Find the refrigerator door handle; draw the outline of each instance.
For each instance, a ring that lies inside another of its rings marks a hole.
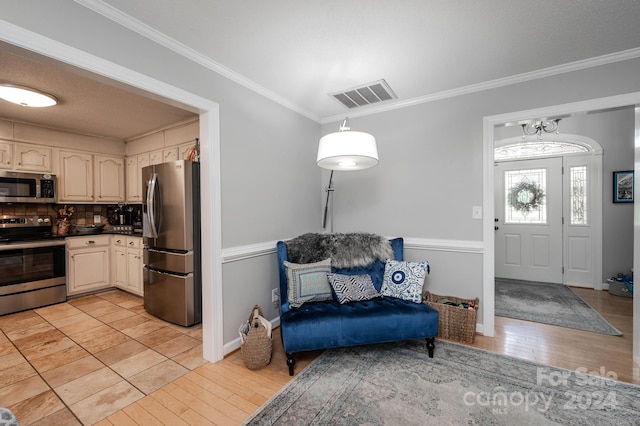
[[[157,274],[169,276],[183,279],[189,277],[193,276],[193,273],[181,274],[172,273],[158,270],[153,268],[151,268],[145,265],[144,268],[145,269],[152,272]]]
[[[149,180],[149,184],[147,190],[146,202],[147,206],[148,216],[150,228],[149,230],[151,234],[150,237],[153,238],[158,238],[158,231],[156,217],[156,208],[157,186],[157,173],[154,172]]]

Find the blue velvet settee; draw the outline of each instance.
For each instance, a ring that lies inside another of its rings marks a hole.
[[[330,300],[306,302],[297,307],[292,307],[288,298],[289,285],[287,271],[287,265],[291,268],[291,263],[307,264],[321,259],[300,259],[291,254],[292,239],[287,242],[279,241],[277,246],[280,286],[280,325],[282,340],[290,375],[294,374],[295,354],[299,352],[322,349],[399,341],[425,338],[429,356],[433,357],[438,327],[439,313],[424,303],[385,296],[363,301],[356,301],[341,303],[334,298]],[[383,283],[386,260],[378,259],[365,266],[359,266],[336,268],[332,255],[331,260],[331,273],[345,275],[369,275],[376,290],[380,292]],[[389,240],[394,260],[403,261],[403,238]],[[317,245],[326,244],[326,239],[322,242],[311,242]],[[353,234],[333,234],[349,236]]]

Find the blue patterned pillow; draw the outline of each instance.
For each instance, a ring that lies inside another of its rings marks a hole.
[[[328,274],[329,282],[335,293],[338,300],[341,304],[354,301],[363,301],[372,299],[377,297],[381,297],[381,294],[377,292],[369,275],[352,275]]]
[[[422,291],[425,277],[429,270],[429,265],[427,261],[419,262],[411,262],[391,260],[386,261],[381,294],[387,296],[399,298],[417,303],[422,303]]]
[[[287,261],[283,262],[286,269],[288,284],[288,297],[289,303],[292,308],[300,307],[304,302],[313,302],[329,300],[333,300],[333,295],[328,281],[327,274],[331,273],[331,258],[320,262],[305,264],[296,264]]]

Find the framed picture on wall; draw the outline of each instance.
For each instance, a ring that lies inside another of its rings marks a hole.
[[[634,171],[618,171],[613,173],[613,203],[634,203]]]

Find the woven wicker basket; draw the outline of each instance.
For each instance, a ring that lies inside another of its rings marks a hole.
[[[257,370],[263,368],[270,363],[272,352],[272,340],[266,329],[257,316],[264,316],[261,308],[257,304],[252,310],[251,314],[248,321],[249,325],[245,340],[241,347],[241,353],[244,361],[248,369],[253,370]]]
[[[453,340],[465,343],[473,343],[475,334],[477,310],[479,303],[479,297],[473,300],[460,298],[449,296],[440,296],[426,291],[422,301],[439,312],[439,330],[438,337]],[[454,306],[437,303],[439,299],[447,299],[455,303],[468,303],[472,302],[476,305],[474,309],[467,309]]]

